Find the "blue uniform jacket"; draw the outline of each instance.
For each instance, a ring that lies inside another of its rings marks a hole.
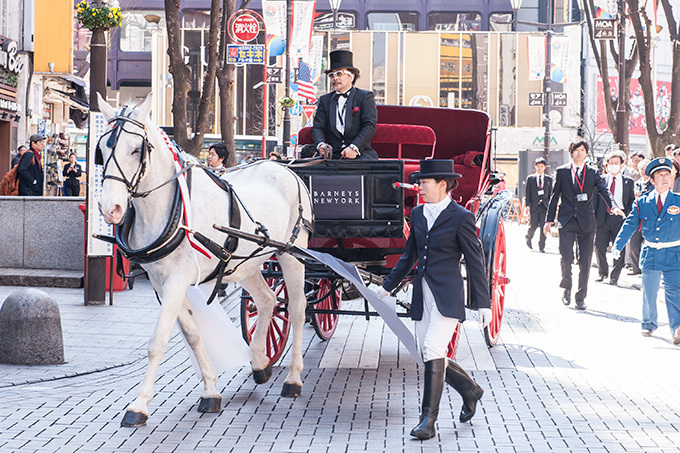
[[[434,296],[438,310],[443,316],[463,321],[465,317],[465,306],[464,283],[460,268],[461,255],[465,257],[466,273],[470,286],[473,306],[477,308],[490,308],[490,300],[488,282],[482,258],[482,250],[476,232],[474,215],[469,211],[452,201],[440,214],[429,232],[422,205],[415,207],[412,211],[411,231],[402,256],[395,267],[385,281],[383,287],[391,292],[409,272],[417,261],[418,265],[413,282],[412,302],[410,313],[413,320],[422,320],[423,302],[422,279],[425,278]]]
[[[680,195],[669,191],[660,215],[657,210],[656,197],[657,193],[653,191],[637,198],[633,205],[633,209],[627,217],[615,240],[613,249],[621,251],[638,227],[641,227],[641,232],[644,239],[649,242],[671,242],[680,240]],[[680,246],[661,249],[655,249],[643,244],[640,256],[640,268],[663,271],[680,269]]]

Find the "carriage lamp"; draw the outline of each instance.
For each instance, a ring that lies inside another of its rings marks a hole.
[[[333,30],[335,33],[337,26],[337,16],[341,3],[342,0],[329,0],[330,5],[333,15]]]

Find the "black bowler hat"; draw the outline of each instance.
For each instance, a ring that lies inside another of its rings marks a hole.
[[[447,159],[427,159],[420,161],[420,170],[416,177],[417,179],[432,178],[460,178],[461,174],[456,173],[454,170],[454,161]]]
[[[658,157],[653,160],[649,163],[645,169],[645,174],[650,177],[651,177],[653,173],[657,171],[664,170],[672,171],[672,162],[670,158],[664,157]]]
[[[330,68],[325,71],[327,73],[340,69],[345,68],[354,71],[358,74],[361,71],[353,66],[353,55],[351,51],[345,50],[336,50],[331,52],[330,53]]]

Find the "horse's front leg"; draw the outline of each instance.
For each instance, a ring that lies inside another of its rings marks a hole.
[[[183,303],[188,286],[177,283],[169,282],[162,285],[162,290],[158,292],[161,299],[161,308],[156,327],[148,346],[148,365],[146,374],[137,396],[133,403],[128,406],[124,417],[121,423],[123,427],[145,426],[149,415],[148,405],[153,397],[154,384],[158,367],[166,350],[173,327]]]
[[[279,259],[288,294],[288,309],[292,330],[292,345],[290,353],[290,359],[289,372],[286,378],[281,392],[281,396],[286,397],[295,397],[300,395],[302,387],[301,374],[303,367],[302,344],[302,333],[305,320],[306,300],[304,289],[304,280],[305,270],[304,265],[291,255],[282,254]]]
[[[258,320],[250,342],[251,351],[253,356],[252,361],[253,377],[256,383],[261,384],[267,382],[272,374],[272,365],[266,355],[266,337],[276,300],[276,296],[266,282],[259,271],[239,282],[244,289],[249,292],[257,308],[258,316]]]
[[[216,371],[209,357],[192,312],[189,300],[185,298],[183,306],[179,313],[178,319],[180,327],[185,337],[195,356],[201,371],[204,384],[204,389],[198,407],[198,412],[219,412],[221,408],[221,395],[216,389],[217,376]]]

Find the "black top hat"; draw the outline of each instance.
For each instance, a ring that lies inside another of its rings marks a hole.
[[[420,170],[416,177],[417,179],[432,178],[460,178],[462,174],[459,174],[454,171],[454,164],[452,160],[446,159],[428,159],[420,161]]]
[[[353,55],[351,51],[345,50],[337,50],[330,52],[330,68],[325,71],[327,73],[340,69],[346,68],[354,71],[359,73],[359,69],[353,66]]]

